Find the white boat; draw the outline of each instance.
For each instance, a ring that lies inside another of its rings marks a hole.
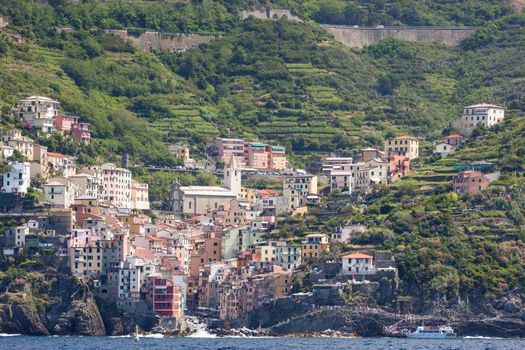
[[[405,337],[416,339],[439,339],[456,338],[457,336],[455,332],[452,327],[448,326],[418,326],[415,332],[407,332]]]
[[[135,330],[135,342],[139,342],[140,341],[140,337],[138,325],[136,325]]]

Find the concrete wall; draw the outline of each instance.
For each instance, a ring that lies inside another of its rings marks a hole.
[[[257,19],[261,19],[265,20],[269,19],[272,20],[285,19],[297,21],[301,21],[301,19],[295,15],[291,14],[290,10],[282,9],[261,8],[254,10],[248,10],[240,11],[239,15],[240,15],[241,19],[245,19],[251,16]]]
[[[350,48],[362,48],[382,40],[389,37],[393,37],[408,41],[425,42],[432,42],[439,43],[451,46],[456,46],[463,40],[476,32],[477,28],[471,27],[420,27],[398,28],[388,27],[384,28],[364,27],[358,27],[327,25],[322,25],[326,30],[333,35],[335,40]]]
[[[160,49],[171,51],[184,51],[199,46],[200,44],[208,42],[218,37],[218,35],[183,34],[173,33],[145,32],[138,37],[132,36],[125,30],[105,30],[106,33],[111,33],[120,37],[125,40],[129,40],[133,45],[147,51],[159,50]]]

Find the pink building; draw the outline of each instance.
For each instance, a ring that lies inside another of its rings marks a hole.
[[[270,165],[269,160],[270,160],[271,148],[269,153],[266,144],[262,143],[246,143],[244,149],[245,149],[244,156],[245,163],[247,167],[257,169],[269,169]]]
[[[218,139],[213,142],[213,145],[215,149],[215,153],[217,161],[221,161],[225,163],[225,164],[229,164],[232,157],[235,157],[237,167],[245,167],[245,147],[244,140],[240,139],[235,139],[221,138],[223,139]]]
[[[397,181],[411,172],[410,167],[410,160],[404,151],[391,151],[388,155],[389,172],[388,179],[389,183],[393,183]]]
[[[67,131],[71,131],[73,123],[78,123],[79,117],[73,116],[60,115],[53,118],[53,123],[56,130],[62,132]]]
[[[56,116],[53,120],[54,128],[62,133],[66,131],[71,133],[72,137],[78,142],[86,144],[90,144],[90,136],[89,123],[80,122],[80,118],[76,116],[69,116],[62,115]]]
[[[214,140],[213,145],[215,149],[215,156],[217,160],[229,164],[232,157],[235,157],[237,167],[247,167],[257,169],[265,169],[286,170],[286,151],[285,147],[268,145],[263,143],[251,142],[246,142],[241,139],[222,139]]]
[[[454,182],[453,186],[454,192],[460,194],[464,193],[479,194],[489,186],[489,182],[488,178],[478,171],[470,170],[464,170],[466,171],[461,171],[458,175],[454,177]]]
[[[91,136],[88,123],[83,123],[80,122],[72,124],[71,129],[71,133],[73,137],[78,142],[83,143],[89,146],[90,142]]]

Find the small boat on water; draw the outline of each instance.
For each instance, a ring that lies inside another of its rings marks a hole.
[[[140,337],[138,325],[136,325],[135,330],[135,342],[139,342],[140,341]]]
[[[416,330],[417,331],[405,333],[406,337],[416,339],[441,339],[456,338],[457,336],[455,332],[451,326],[445,326],[418,326]]]

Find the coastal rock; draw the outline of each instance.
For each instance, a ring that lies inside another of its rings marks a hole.
[[[62,335],[77,335],[100,336],[106,335],[105,327],[97,305],[91,293],[87,293],[85,298],[73,301],[69,309],[59,317],[57,325],[55,327],[55,332]]]
[[[48,335],[50,334],[48,330],[44,325],[40,316],[36,311],[36,308],[30,300],[24,300],[21,302],[11,300],[8,304],[1,305],[0,312],[0,331],[7,333],[20,333],[32,335]]]
[[[110,334],[113,336],[123,335],[124,333],[124,326],[121,318],[117,317],[112,317],[110,320]]]

